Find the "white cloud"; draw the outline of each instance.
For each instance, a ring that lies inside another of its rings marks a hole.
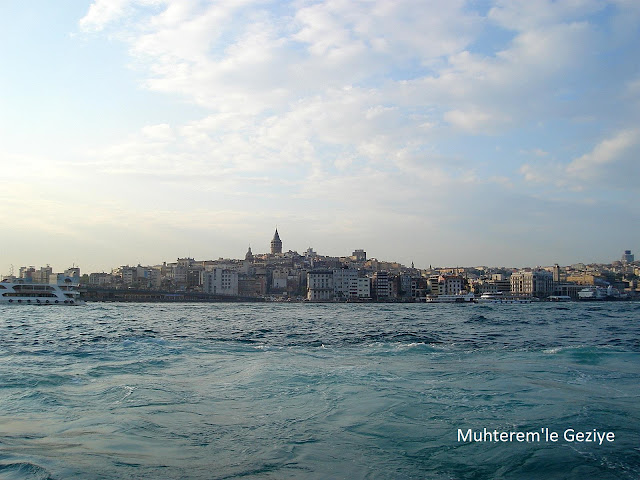
[[[495,122],[492,118],[492,115],[486,112],[479,111],[475,109],[471,109],[470,111],[465,111],[455,110],[444,113],[444,120],[448,122],[452,125],[462,130],[466,130],[470,132],[480,132],[488,125],[494,126]]]
[[[167,124],[159,124],[157,125],[152,125],[143,127],[142,132],[143,135],[150,140],[167,142],[172,140],[175,138],[171,126]]]
[[[566,168],[567,174],[581,180],[608,183],[618,186],[626,185],[630,187],[640,188],[638,180],[640,176],[640,136],[640,129],[636,128],[619,132],[611,138],[603,140],[590,152],[572,161]]]
[[[536,118],[558,115],[557,95],[573,88],[580,81],[575,76],[589,61],[590,50],[594,45],[594,33],[592,27],[585,23],[555,25],[535,30],[527,30],[515,36],[508,47],[490,56],[463,51],[449,57],[447,66],[439,70],[436,74],[401,83],[404,101],[444,109],[443,119],[454,127],[473,132],[496,133],[515,128]]]
[[[104,29],[106,25],[122,17],[127,9],[134,0],[95,0],[90,6],[88,12],[79,22],[81,28],[85,31],[100,31]]]
[[[537,211],[539,188],[561,186],[579,197],[588,189],[635,188],[629,180],[638,172],[631,159],[637,152],[631,113],[615,118],[620,131],[594,147],[581,139],[564,151],[544,137],[556,134],[550,125],[568,125],[571,119],[588,118],[590,123],[572,122],[572,138],[592,138],[594,128],[613,131],[611,112],[637,100],[637,72],[616,77],[602,72],[603,52],[614,50],[607,35],[622,8],[631,13],[633,6],[592,0],[493,1],[485,18],[472,1],[348,0],[279,2],[267,0],[220,1],[134,0],[113,2],[95,1],[79,25],[85,32],[108,31],[127,44],[143,87],[197,104],[206,112],[191,120],[158,119],[111,146],[91,153],[91,162],[104,177],[115,181],[114,193],[133,203],[140,201],[132,192],[139,191],[163,215],[179,215],[202,203],[212,212],[244,212],[259,205],[263,214],[300,221],[310,216],[340,230],[374,236],[377,223],[422,235],[439,226],[451,235],[472,235],[472,209],[480,204],[491,216],[512,201],[512,211],[504,217],[513,224],[525,210],[521,227],[543,229],[546,216]],[[628,30],[616,39],[615,51],[634,51],[637,35]],[[522,151],[529,153],[528,162],[520,167],[521,177],[511,177]],[[356,227],[348,217],[350,213],[376,226]],[[565,152],[590,151],[568,163]],[[486,134],[492,135],[491,148],[481,142]],[[250,215],[242,219],[255,223],[258,217]],[[619,171],[631,172],[622,181]]]
[[[576,191],[607,191],[611,189],[623,189],[631,191],[640,189],[640,163],[638,159],[640,155],[640,129],[634,128],[617,132],[612,136],[601,141],[589,152],[565,164],[555,161],[547,161],[534,164],[525,164],[519,169],[526,182],[541,183],[547,183],[562,187],[568,187]]]

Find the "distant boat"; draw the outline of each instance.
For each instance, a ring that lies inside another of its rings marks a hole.
[[[610,285],[607,287],[594,286],[592,287],[587,287],[583,289],[578,292],[578,296],[579,300],[588,301],[619,300],[628,299],[627,295],[621,295],[619,290]]]
[[[8,304],[15,305],[81,305],[86,303],[79,298],[80,294],[76,286],[69,282],[60,284],[15,283],[3,280],[0,284],[0,305],[4,305]]]
[[[532,303],[532,298],[527,298],[506,296],[501,292],[488,292],[483,294],[475,301],[478,303],[505,304],[521,304]]]
[[[562,295],[553,295],[549,297],[548,300],[554,302],[565,302],[572,301],[572,299],[570,296]]]
[[[457,294],[449,294],[433,296],[426,296],[426,303],[469,303],[473,302],[474,298],[474,293],[469,293],[461,292]]]

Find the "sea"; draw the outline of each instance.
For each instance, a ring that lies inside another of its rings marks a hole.
[[[74,307],[0,306],[0,479],[608,479],[640,479],[640,302],[540,303],[513,305],[244,303],[173,304],[95,303]]]

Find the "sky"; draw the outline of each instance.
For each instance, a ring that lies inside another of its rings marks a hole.
[[[2,228],[0,274],[24,265],[51,265],[57,272],[76,264],[85,273],[103,271],[122,265],[151,265],[187,256],[199,259],[242,258],[250,245],[254,253],[266,253],[277,226],[285,250],[304,252],[309,246],[322,255],[342,256],[362,247],[370,257],[417,266],[528,266],[615,261],[628,248],[638,255],[640,247],[640,5],[637,0],[290,0],[60,0],[0,1],[0,224]]]

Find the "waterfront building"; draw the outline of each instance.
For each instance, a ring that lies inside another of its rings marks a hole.
[[[358,277],[357,282],[357,298],[361,300],[371,299],[371,282],[369,277],[364,276],[362,277]]]
[[[574,300],[579,300],[578,292],[586,288],[582,285],[580,285],[573,283],[559,283],[554,285],[553,295],[561,297],[569,297]]]
[[[271,284],[270,289],[273,293],[273,291],[286,291],[287,287],[288,275],[288,270],[284,269],[273,269],[271,276]]]
[[[427,292],[428,288],[428,282],[427,278],[423,277],[419,277],[415,278],[412,278],[411,287],[411,297],[416,300],[422,299],[426,297]]]
[[[465,282],[463,277],[459,275],[443,275],[439,283],[442,283],[443,287],[440,290],[440,294],[449,295],[456,295],[460,293],[464,288],[464,284]]]
[[[233,270],[222,268],[214,268],[210,271],[202,271],[202,283],[204,293],[215,295],[234,296],[238,296],[239,290],[238,272]]]
[[[308,272],[307,273],[307,299],[311,301],[325,301],[332,300],[334,292],[333,279],[333,270],[313,270]]]
[[[259,297],[266,294],[266,276],[263,275],[255,276],[238,275],[238,295],[242,297]]]
[[[525,271],[512,274],[510,279],[511,287],[511,292],[516,295],[520,295],[533,296],[541,298],[549,296],[553,293],[553,275],[551,272],[540,270],[534,271]]]
[[[477,287],[477,293],[481,294],[486,293],[496,293],[500,292],[505,293],[509,293],[511,290],[511,285],[509,277],[503,274],[492,274],[490,279],[486,279],[480,280],[476,283]]]
[[[333,275],[334,297],[338,299],[356,298],[358,294],[357,290],[358,282],[358,272],[356,269],[348,268],[339,268],[333,270]]]
[[[407,274],[402,274],[398,276],[398,281],[399,285],[398,292],[398,296],[406,298],[409,297],[413,297],[415,294],[415,282],[410,274],[406,273]]]
[[[442,278],[438,275],[430,275],[427,281],[429,291],[431,295],[438,295],[441,293],[440,288],[441,284],[440,283],[440,278]]]
[[[103,272],[99,273],[91,273],[89,276],[89,285],[96,286],[103,286],[111,284],[113,281],[113,276],[108,273]]]
[[[131,286],[137,279],[137,269],[134,267],[129,267],[128,265],[120,267],[119,275],[121,276],[123,284]]]
[[[373,273],[371,282],[372,284],[372,291],[376,299],[386,299],[390,297],[391,293],[391,289],[389,277],[389,273],[386,271],[378,271]]]

